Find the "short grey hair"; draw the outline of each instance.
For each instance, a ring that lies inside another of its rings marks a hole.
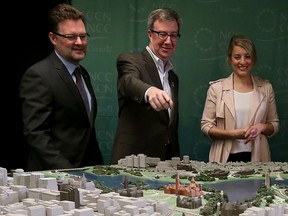
[[[156,20],[167,21],[176,21],[178,25],[178,33],[180,33],[181,22],[182,22],[180,17],[177,12],[169,8],[159,8],[150,12],[147,19],[147,24],[148,30],[149,30],[154,28],[154,24]]]

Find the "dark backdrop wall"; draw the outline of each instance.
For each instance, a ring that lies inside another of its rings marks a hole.
[[[204,104],[209,81],[228,76],[232,72],[226,63],[226,51],[230,37],[236,33],[246,34],[254,40],[257,48],[259,60],[254,69],[254,74],[271,81],[274,87],[281,125],[279,134],[269,140],[272,154],[273,161],[287,161],[288,155],[287,147],[288,141],[287,135],[288,127],[288,0],[263,0],[259,1],[244,0],[240,1],[232,0],[110,0],[72,0],[72,4],[85,12],[87,20],[87,28],[91,36],[89,40],[89,49],[87,57],[83,63],[91,73],[94,87],[98,100],[99,110],[96,125],[99,139],[106,163],[109,161],[117,120],[117,104],[116,81],[117,74],[116,67],[116,59],[119,53],[123,52],[141,50],[148,44],[146,21],[147,16],[150,11],[159,7],[170,7],[178,11],[183,19],[183,23],[181,31],[181,38],[178,43],[177,53],[173,57],[175,72],[179,74],[180,84],[180,123],[179,132],[182,155],[189,155],[191,159],[207,161],[210,145],[210,140],[202,135],[200,128],[200,120]]]
[[[2,137],[0,153],[0,167],[5,167],[7,170],[19,168],[26,169],[26,147],[23,142],[20,106],[18,94],[19,81],[23,73],[30,65],[43,58],[53,49],[48,38],[48,28],[47,17],[48,13],[56,4],[65,2],[70,3],[70,1],[58,0],[44,0],[39,2],[27,1],[21,1],[17,2],[11,1],[7,2],[4,10],[9,14],[3,21],[6,22],[7,29],[3,29],[3,38],[2,45],[7,47],[8,53],[2,52],[5,57],[5,62],[2,63],[10,66],[4,71],[1,72],[5,76],[1,78],[2,82],[2,90],[5,86],[3,97],[7,100],[2,100],[2,118],[4,121],[2,133]]]

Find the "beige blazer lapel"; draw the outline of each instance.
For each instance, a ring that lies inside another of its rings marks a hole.
[[[264,92],[263,91],[262,84],[256,80],[252,77],[253,84],[254,88],[253,97],[253,103],[251,105],[250,117],[249,120],[250,124],[254,124],[255,119],[256,117],[257,112],[258,114],[258,110],[261,106],[261,102],[262,103],[266,96]]]
[[[222,87],[222,99],[228,109],[231,113],[235,121],[235,111],[234,102],[233,85],[233,75],[230,75],[227,79],[223,80]]]

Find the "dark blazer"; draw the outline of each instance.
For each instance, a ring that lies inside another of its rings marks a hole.
[[[53,51],[48,57],[28,68],[22,78],[20,85],[20,96],[22,103],[23,128],[25,139],[29,147],[29,154],[27,170],[40,170],[81,167],[90,165],[103,164],[103,159],[99,148],[94,125],[97,112],[97,102],[93,91],[88,72],[81,66],[84,79],[91,95],[92,100],[91,119],[89,120],[82,98],[70,74],[64,65]]]
[[[172,97],[174,104],[174,108],[172,112],[171,119],[169,119],[168,110],[158,111],[153,110],[150,105],[145,102],[144,96],[147,89],[152,86],[163,89],[161,81],[155,64],[152,58],[146,49],[144,51],[136,53],[125,53],[118,56],[117,62],[118,78],[117,82],[118,88],[118,103],[119,109],[118,116],[119,118],[112,153],[111,164],[117,164],[119,159],[124,158],[129,155],[142,153],[151,157],[158,157],[162,160],[169,159],[173,156],[178,157],[179,153],[178,128],[178,77],[173,71],[169,71],[169,82],[172,93]]]

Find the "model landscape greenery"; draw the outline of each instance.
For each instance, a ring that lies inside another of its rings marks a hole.
[[[161,171],[157,170],[157,166],[141,168],[129,167],[116,165],[112,166],[95,166],[85,168],[85,173],[92,173],[95,175],[105,175],[114,176],[121,175],[134,180],[129,180],[129,184],[132,188],[133,185],[142,190],[144,190],[144,195],[150,193],[146,191],[154,191],[155,194],[159,194],[159,196],[155,195],[154,198],[157,199],[161,196],[163,197],[163,187],[167,182],[174,183],[176,174],[177,172],[181,180],[182,184],[189,184],[192,178],[193,177],[197,183],[203,185],[202,190],[205,192],[202,198],[204,205],[197,209],[190,210],[190,214],[192,212],[196,215],[196,211],[200,215],[211,215],[219,213],[220,211],[225,212],[224,208],[225,204],[229,203],[229,199],[226,193],[217,189],[205,186],[207,184],[212,183],[245,180],[261,179],[265,180],[265,185],[260,187],[254,197],[243,200],[232,202],[235,209],[239,208],[238,213],[244,212],[243,207],[244,203],[247,209],[252,206],[264,208],[274,203],[278,204],[284,203],[288,203],[288,186],[285,184],[270,185],[271,179],[286,180],[288,179],[288,167],[287,163],[234,163],[227,163],[223,164],[219,163],[207,163],[196,161],[191,161],[192,169],[186,170],[181,170],[175,169],[174,172],[162,170]],[[113,191],[115,191],[115,188],[109,188],[102,183],[94,180],[96,187],[102,190],[102,193]],[[154,187],[144,182],[152,179],[156,180],[159,182],[163,182],[162,186]],[[173,197],[176,201],[176,195],[165,195]],[[243,188],[243,190],[249,190],[249,188]],[[175,209],[175,200],[173,204]]]

